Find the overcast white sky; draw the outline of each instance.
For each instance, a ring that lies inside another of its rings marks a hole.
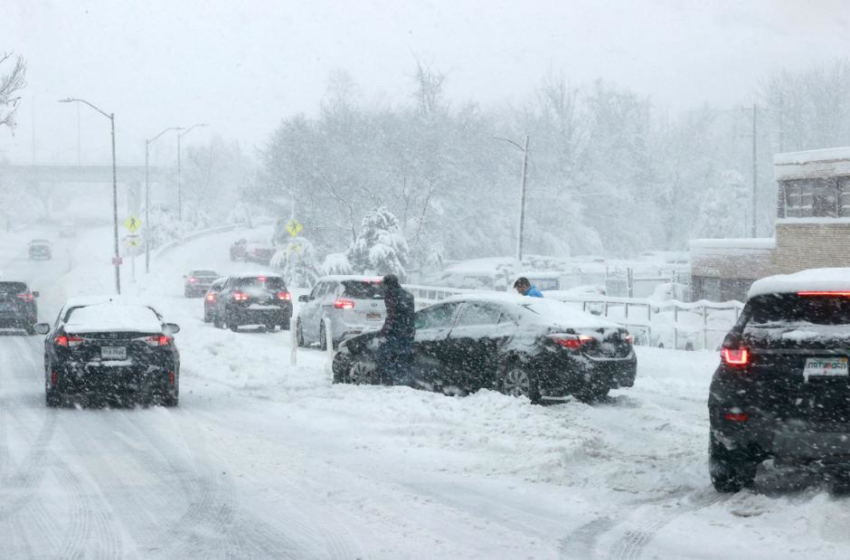
[[[210,128],[195,130],[183,142],[204,141],[212,134],[237,139],[248,150],[261,146],[283,117],[298,112],[315,113],[330,72],[342,68],[354,76],[365,98],[400,103],[408,102],[415,55],[449,74],[446,91],[452,101],[475,100],[485,106],[522,99],[549,72],[561,73],[577,85],[599,77],[652,96],[659,106],[679,110],[707,101],[728,105],[752,103],[757,80],[774,70],[822,64],[850,53],[850,10],[845,0],[682,0],[434,1],[360,0],[353,2],[326,0],[178,0],[115,1],[111,0],[0,0],[0,50],[21,53],[29,63],[28,83],[20,107],[15,135],[0,129],[0,155],[19,163],[77,162],[77,109],[55,101],[70,96],[83,98],[116,115],[119,163],[143,163],[144,141],[168,126],[210,123]],[[109,162],[108,121],[84,106],[80,110],[82,162]],[[154,160],[171,165],[177,146],[172,135],[159,140]]]

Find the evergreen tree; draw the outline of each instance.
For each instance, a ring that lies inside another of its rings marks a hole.
[[[370,210],[362,220],[360,231],[349,249],[347,256],[353,269],[359,273],[365,273],[382,275],[394,274],[403,279],[409,260],[409,251],[407,242],[401,229],[397,218],[383,206]]]
[[[318,265],[315,248],[308,239],[301,237],[291,239],[275,253],[270,264],[281,273],[288,287],[308,288],[313,286],[321,273]]]

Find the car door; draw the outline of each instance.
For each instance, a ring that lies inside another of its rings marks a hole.
[[[513,334],[515,327],[514,323],[498,304],[487,302],[466,302],[458,312],[458,316],[449,334],[446,346],[446,351],[452,364],[453,380],[462,387],[472,390],[492,387],[500,362],[501,345]]]
[[[416,331],[414,341],[415,353],[419,375],[422,381],[432,383],[436,381],[443,382],[447,379],[449,366],[445,345],[454,320],[455,314],[460,305],[457,301],[430,306],[417,312],[415,316],[415,323]]]
[[[319,326],[320,318],[321,298],[327,287],[327,282],[319,282],[314,287],[310,295],[310,300],[306,303],[302,312],[302,328],[305,336],[310,342],[319,340]]]

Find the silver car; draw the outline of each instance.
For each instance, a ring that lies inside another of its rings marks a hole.
[[[380,278],[364,276],[327,276],[319,279],[309,295],[299,297],[300,307],[296,324],[296,334],[299,347],[318,342],[322,348],[326,347],[326,334],[323,319],[328,318],[331,323],[331,330],[334,345],[349,337],[366,332],[378,330],[382,327],[386,312],[383,286]]]

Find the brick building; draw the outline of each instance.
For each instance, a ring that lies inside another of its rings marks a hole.
[[[695,299],[706,299],[716,301],[743,300],[752,282],[765,276],[791,273],[810,268],[850,266],[850,147],[803,152],[777,154],[774,158],[774,173],[777,184],[777,217],[774,238],[738,239],[704,239],[691,241],[691,260],[692,294]]]

